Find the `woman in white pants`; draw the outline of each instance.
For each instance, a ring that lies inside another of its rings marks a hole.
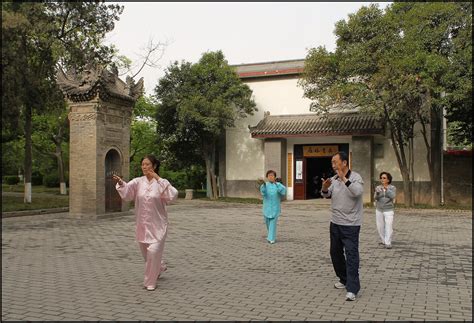
[[[393,220],[394,216],[394,206],[396,194],[396,186],[391,185],[392,177],[390,173],[386,172],[381,172],[379,176],[382,185],[379,185],[375,188],[374,197],[376,204],[376,221],[377,227],[381,240],[380,244],[385,246],[385,248],[392,249]]]

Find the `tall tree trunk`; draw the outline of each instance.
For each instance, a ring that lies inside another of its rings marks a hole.
[[[29,105],[25,107],[25,130],[24,128],[25,136],[25,145],[24,168],[24,203],[31,203],[32,199],[31,189],[32,163],[32,107]]]
[[[404,204],[409,207],[413,206],[413,194],[412,187],[410,184],[410,176],[409,167],[407,163],[406,156],[404,149],[404,144],[402,135],[395,126],[392,121],[388,112],[387,106],[384,105],[385,118],[390,125],[390,133],[392,144],[397,160],[402,177],[404,185]]]
[[[394,148],[397,159],[401,173],[403,181],[404,187],[404,204],[409,207],[413,206],[413,193],[410,176],[410,172],[408,164],[406,160],[403,143],[396,139],[393,130],[391,136],[392,145]]]
[[[426,149],[426,159],[429,170],[430,181],[433,182],[434,177],[433,174],[433,170],[431,156],[431,147],[430,143],[428,139],[428,132],[426,128],[426,124],[420,114],[418,115],[422,127],[421,131],[425,145]]]
[[[412,136],[409,140],[409,148],[408,146],[409,152],[409,161],[410,181],[410,189],[411,195],[413,198],[414,201],[414,177],[415,179],[414,172],[414,140]]]
[[[216,153],[215,155],[216,146],[215,144],[207,142],[203,144],[203,157],[205,161],[206,168],[207,182],[207,197],[213,200],[218,198],[218,193],[217,182],[215,172],[215,161]]]
[[[56,151],[55,155],[57,159],[58,168],[58,172],[60,184],[60,194],[63,195],[67,195],[67,190],[64,172],[64,165],[61,146],[59,145],[60,146],[56,146]]]
[[[60,125],[57,135],[52,135],[52,139],[55,145],[55,152],[54,154],[57,160],[58,168],[58,172],[60,184],[60,194],[63,195],[67,195],[67,191],[65,178],[64,171],[64,164],[62,154],[62,146],[61,148],[62,140],[62,128]]]
[[[218,199],[218,186],[216,172],[216,145],[213,145],[212,149],[211,158],[211,173],[212,189],[213,197],[214,199]]]
[[[441,162],[442,144],[441,140],[442,128],[442,114],[441,109],[436,107],[432,107],[431,112],[431,151],[432,169],[433,175],[431,183],[431,206],[438,206],[441,201]]]
[[[213,170],[212,163],[213,163],[211,154],[207,154],[205,158],[207,181],[208,185],[207,186],[207,196],[211,199],[213,200],[218,198],[217,193],[217,186],[216,177]]]

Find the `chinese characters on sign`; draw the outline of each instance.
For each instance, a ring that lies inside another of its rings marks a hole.
[[[288,187],[292,187],[292,153],[288,153],[288,159],[287,163],[288,167],[287,174],[287,185]]]
[[[302,180],[303,178],[302,172],[303,168],[303,161],[301,160],[297,160],[296,163],[296,175],[295,179],[298,180]]]
[[[332,156],[338,152],[338,145],[321,145],[317,146],[303,146],[303,151],[304,157],[326,157]]]

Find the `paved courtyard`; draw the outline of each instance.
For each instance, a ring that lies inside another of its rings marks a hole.
[[[361,261],[360,275],[362,288],[355,303],[345,301],[345,290],[337,290],[332,286],[336,280],[329,257],[329,212],[327,206],[311,203],[287,202],[283,203],[276,244],[271,245],[265,242],[265,232],[260,205],[253,205],[181,200],[169,207],[170,229],[164,255],[169,268],[159,280],[158,289],[152,292],[142,289],[144,264],[134,238],[134,215],[130,212],[100,217],[94,220],[70,219],[68,213],[47,214],[2,219],[2,320],[276,320],[467,320],[472,321],[472,211],[452,212],[437,210],[396,210],[393,250],[382,249],[378,243],[373,209],[366,209],[360,239]]]

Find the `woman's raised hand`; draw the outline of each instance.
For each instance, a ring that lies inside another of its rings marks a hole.
[[[114,174],[113,176],[112,176],[115,181],[117,181],[120,186],[124,185],[123,184],[123,181],[119,176]]]
[[[153,178],[154,178],[158,181],[160,178],[160,176],[153,170],[155,169],[149,169],[147,173]]]

